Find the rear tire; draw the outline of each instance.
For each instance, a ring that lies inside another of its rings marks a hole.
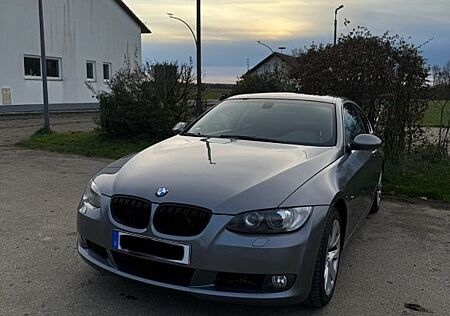
[[[334,293],[339,269],[340,258],[343,236],[341,232],[343,231],[341,218],[337,209],[333,208],[327,220],[318,255],[316,261],[310,293],[305,303],[313,307],[320,308],[326,306],[330,301]]]
[[[382,182],[383,172],[380,172],[379,178],[376,190],[374,196],[372,206],[370,210],[370,214],[374,214],[378,212],[379,211],[381,206],[382,186]]]

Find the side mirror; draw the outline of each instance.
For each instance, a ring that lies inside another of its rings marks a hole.
[[[179,134],[186,129],[186,128],[188,124],[185,122],[181,122],[177,123],[172,129],[172,132],[176,134]]]
[[[361,134],[356,136],[351,145],[351,149],[356,150],[374,150],[380,147],[381,147],[382,143],[381,139],[374,135],[370,134]]]

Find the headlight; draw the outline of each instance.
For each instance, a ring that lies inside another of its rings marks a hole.
[[[100,208],[101,204],[101,193],[97,186],[93,180],[91,180],[86,188],[84,193],[82,199],[83,204],[79,212],[86,213],[87,209],[91,209]]]
[[[295,208],[291,208],[262,211],[255,211],[243,213],[236,216],[226,225],[227,229],[237,232],[242,233],[267,234],[275,234],[295,231],[303,226],[309,217],[312,211],[312,207],[297,207]]]

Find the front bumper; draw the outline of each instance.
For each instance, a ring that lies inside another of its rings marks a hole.
[[[310,219],[299,231],[288,234],[268,236],[241,235],[228,231],[224,227],[233,216],[221,215],[213,215],[207,227],[200,235],[193,237],[179,237],[160,234],[151,226],[147,229],[141,230],[125,227],[114,221],[110,214],[108,197],[102,197],[102,205],[107,205],[99,211],[92,210],[84,214],[78,213],[78,251],[84,260],[93,266],[124,277],[151,285],[182,291],[193,295],[216,300],[238,303],[263,304],[294,304],[303,301],[309,292],[316,258],[329,206],[315,206]],[[177,264],[158,257],[147,258],[113,249],[112,230],[126,232],[172,242],[178,242],[190,245],[191,249],[189,264]],[[266,276],[260,279],[263,288],[232,286],[219,285],[217,281],[220,275],[250,276],[250,282],[254,281],[253,276]],[[279,291],[265,290],[264,287],[272,275],[289,275],[292,281],[287,290]],[[132,265],[124,266],[123,261],[132,262]]]

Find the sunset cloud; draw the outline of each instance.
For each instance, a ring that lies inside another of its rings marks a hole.
[[[326,0],[202,0],[203,36],[205,51],[205,68],[214,67],[214,72],[218,72],[218,67],[229,67],[229,72],[245,68],[247,58],[252,66],[266,55],[267,51],[256,44],[256,40],[263,40],[276,47],[285,45],[289,49],[306,46],[313,41],[320,42],[330,42],[332,37],[334,8],[341,2]],[[425,56],[433,63],[443,63],[450,58],[450,20],[448,16],[450,9],[450,0],[349,0],[343,2],[345,6],[339,14],[339,33],[347,33],[348,29],[343,25],[344,17],[351,21],[349,29],[360,25],[368,27],[374,34],[380,34],[387,30],[397,33],[417,44],[423,43],[430,38],[434,38],[432,42],[424,48]],[[153,33],[143,38],[144,50],[144,59],[174,59],[186,61],[195,54],[190,33],[183,24],[168,17],[165,13],[170,12],[187,21],[191,26],[195,28],[195,0],[124,0],[130,7],[151,29]],[[230,81],[240,74],[235,73]]]

